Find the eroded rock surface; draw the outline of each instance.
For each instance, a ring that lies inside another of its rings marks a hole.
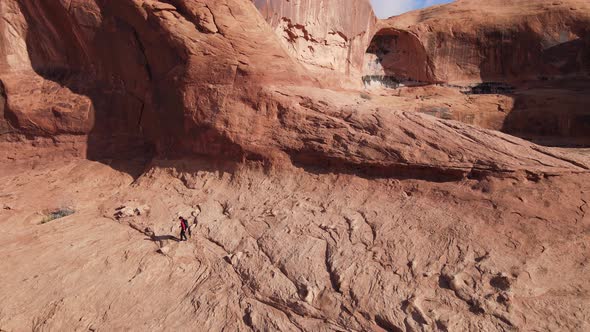
[[[5,64],[1,76],[8,97],[4,113],[7,120],[22,133],[35,136],[51,136],[61,134],[87,134],[90,148],[87,154],[100,156],[108,151],[143,146],[157,146],[159,150],[167,150],[180,136],[188,146],[193,137],[221,136],[214,128],[216,114],[223,113],[243,96],[250,99],[264,85],[271,81],[276,84],[303,81],[297,70],[299,65],[287,55],[253,5],[246,1],[196,2],[178,1],[173,4],[154,1],[61,2],[43,3],[22,0],[3,2],[3,37],[9,46],[2,54]]]
[[[563,160],[557,152],[549,152],[523,141],[469,127],[391,109],[383,113],[374,103],[368,107],[355,107],[356,97],[345,93],[316,89],[318,82],[310,78],[309,73],[287,54],[251,2],[240,0],[208,1],[127,1],[65,4],[54,2],[50,4],[22,0],[9,2],[12,15],[22,18],[21,33],[9,37],[26,46],[26,51],[5,54],[5,58],[19,54],[29,54],[29,68],[8,67],[1,76],[8,96],[4,117],[22,133],[34,136],[84,135],[88,138],[87,155],[94,158],[119,156],[127,154],[169,156],[202,154],[235,160],[260,160],[272,165],[292,163],[323,167],[335,164],[360,168],[368,172],[402,176],[424,172],[423,176],[462,177],[473,171],[530,171],[534,172],[586,170],[584,162]],[[446,137],[444,145],[439,142],[440,134]],[[43,13],[51,13],[52,17],[44,19]],[[218,32],[209,25],[214,21]],[[86,21],[93,16],[92,25]]]
[[[534,80],[572,75],[587,75],[590,71],[590,3],[581,0],[545,1],[515,1],[493,0],[484,2],[475,0],[459,0],[447,5],[437,6],[391,18],[381,23],[373,40],[367,59],[367,74],[391,76],[404,80],[427,82],[442,82],[463,84],[485,82],[517,82],[521,80]]]
[[[461,330],[500,331],[523,329],[552,330],[588,330],[589,315],[588,248],[590,217],[588,175],[496,179],[495,177],[443,183],[425,181],[364,178],[350,174],[316,174],[297,169],[275,173],[250,164],[234,165],[195,159],[156,161],[136,180],[107,166],[89,161],[47,163],[35,170],[0,164],[2,202],[12,208],[0,210],[1,299],[0,328],[7,331],[35,329],[64,330],[88,329],[213,330],[364,330],[368,331]],[[150,213],[117,220],[112,215],[124,200],[150,205]],[[182,212],[193,226],[195,220],[189,213],[198,205],[201,209],[188,242],[178,242],[177,212]],[[77,214],[43,224],[37,212],[66,204],[75,207]]]
[[[377,20],[373,12],[370,2],[366,0],[330,0],[326,1],[304,0],[254,0],[254,2],[280,39],[281,43],[292,55],[326,82],[334,84],[356,86],[360,85],[360,77],[362,72],[366,49],[373,34]]]
[[[588,146],[590,139],[590,110],[587,106],[590,86],[590,7],[587,1],[570,0],[564,1],[480,1],[460,0],[446,5],[436,6],[390,18],[379,23],[366,55],[363,81],[368,89],[394,88],[438,83],[449,90],[455,89],[469,96],[463,103],[451,108],[453,93],[445,92],[437,96],[438,106],[420,105],[427,113],[470,123],[520,136],[550,145],[575,145]],[[417,91],[415,95],[421,99],[432,98]]]
[[[326,8],[300,8],[304,2],[265,2],[262,7],[291,18],[296,30],[300,24],[320,40],[339,30],[349,41],[348,45],[331,44],[355,53],[343,61],[331,45],[323,51],[338,60],[329,68],[306,62],[297,42],[291,51],[250,0],[97,0],[57,1],[7,0],[0,2],[0,183],[0,258],[0,330],[271,330],[292,331],[549,330],[587,330],[590,316],[588,270],[590,158],[586,150],[546,148],[512,136],[449,120],[453,102],[472,110],[471,97],[457,92],[444,109],[432,99],[450,87],[406,88],[395,96],[325,89],[333,84],[327,77],[355,76],[357,46],[365,36],[366,2],[343,21],[327,15],[328,24],[310,25]],[[187,242],[178,242],[178,215],[190,219],[192,236]],[[43,223],[43,213],[68,206],[77,213]],[[412,61],[407,57],[391,66],[405,66]],[[498,109],[494,99],[484,102]]]

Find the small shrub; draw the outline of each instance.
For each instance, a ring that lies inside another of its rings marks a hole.
[[[366,100],[370,100],[372,99],[371,95],[370,95],[366,93],[361,93],[360,96],[361,98]]]
[[[54,220],[62,218],[71,215],[75,213],[75,210],[71,208],[61,208],[51,212],[44,217],[40,223],[40,224],[44,224]]]

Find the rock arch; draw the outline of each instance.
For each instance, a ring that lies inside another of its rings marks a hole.
[[[419,38],[410,32],[393,28],[383,28],[374,35],[366,51],[363,78],[365,85],[381,85],[389,87],[393,87],[400,84],[414,84],[435,83],[426,51]]]

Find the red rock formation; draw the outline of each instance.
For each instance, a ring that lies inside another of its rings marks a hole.
[[[437,6],[391,18],[381,23],[369,51],[373,58],[367,62],[366,73],[370,75],[383,75],[428,82],[472,83],[485,82],[515,82],[521,80],[535,80],[545,77],[560,77],[590,73],[590,4],[585,0],[546,1],[504,0],[479,1],[475,0],[459,0],[447,5]]]
[[[20,17],[20,32],[12,36],[12,43],[27,48],[4,56],[27,55],[30,61],[21,57],[17,63],[25,69],[11,66],[1,76],[8,98],[4,117],[21,132],[32,136],[88,135],[88,155],[95,158],[111,154],[136,152],[140,155],[153,148],[158,156],[180,156],[204,154],[237,160],[252,159],[280,164],[293,162],[308,166],[360,167],[371,173],[427,177],[459,178],[471,172],[514,171],[531,168],[541,171],[587,169],[585,165],[576,161],[564,160],[527,143],[476,129],[400,112],[383,113],[374,108],[353,108],[358,96],[313,89],[314,82],[283,49],[252,3],[243,0],[207,1],[141,1],[73,2],[66,6],[60,2],[42,3],[26,0],[13,1],[10,6],[11,12]],[[448,136],[444,146],[437,143],[442,133]],[[287,87],[308,85],[304,90]]]
[[[405,110],[422,102],[409,88],[404,96],[390,98],[356,91],[330,90],[286,50],[250,0],[3,0],[0,4],[0,109],[2,116],[0,139],[0,331],[7,330],[232,330],[320,331],[325,330],[393,331],[476,330],[588,330],[588,271],[590,160],[580,152],[545,148],[508,135]],[[178,214],[187,217],[196,211],[189,242],[176,240]],[[85,153],[101,163],[69,157]],[[133,213],[112,217],[124,205]],[[453,100],[474,108],[462,94]],[[50,153],[68,156],[50,163]],[[448,88],[426,87],[435,93]],[[408,56],[393,65],[411,62]],[[151,161],[133,160],[137,155]]]
[[[335,82],[342,82],[343,78],[338,76],[344,75],[349,78],[348,84],[359,85],[364,59],[365,51],[372,35],[377,20],[373,12],[371,4],[368,0],[331,0],[325,1],[303,0],[254,0],[254,2],[268,22],[272,26],[282,43],[289,52],[309,69],[315,72],[316,76],[322,77],[324,81]]]
[[[436,107],[415,106],[421,108],[447,111],[446,117],[472,123],[549,144],[562,145],[588,144],[590,137],[590,110],[587,106],[588,100],[587,91],[590,87],[590,6],[587,1],[572,0],[564,1],[482,1],[460,0],[447,5],[437,6],[391,18],[381,22],[368,50],[364,81],[367,87],[396,86],[400,83],[447,83],[475,88],[465,93],[501,94],[490,105],[490,97],[475,96],[450,109],[450,100],[440,101]]]
[[[240,98],[244,87],[300,81],[298,66],[282,49],[252,4],[243,1],[203,2],[174,1],[175,5],[155,1],[59,2],[43,3],[23,0],[3,2],[4,13],[9,19],[3,21],[4,44],[11,45],[2,53],[3,67],[0,77],[9,96],[5,111],[6,117],[22,132],[32,135],[87,134],[96,152],[101,153],[110,146],[123,143],[144,144],[158,144],[161,151],[170,151],[167,147],[181,137],[183,142],[197,141],[207,136],[217,114],[224,111],[232,97]]]

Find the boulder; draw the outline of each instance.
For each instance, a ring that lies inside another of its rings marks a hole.
[[[126,203],[126,205],[122,205],[115,209],[114,217],[118,220],[119,219],[127,218],[131,217],[140,216],[148,216],[151,208],[147,205],[138,205],[131,203]]]

